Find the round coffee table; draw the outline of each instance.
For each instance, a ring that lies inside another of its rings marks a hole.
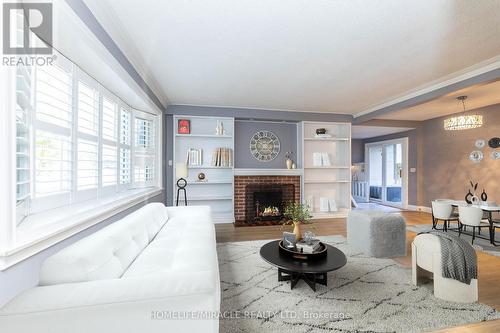
[[[270,264],[278,268],[278,281],[291,281],[291,288],[292,290],[300,279],[304,281],[316,292],[316,282],[327,286],[327,273],[338,269],[344,266],[347,262],[346,256],[343,252],[336,248],[327,244],[327,255],[322,258],[310,260],[298,260],[281,253],[279,249],[279,245],[280,239],[266,244],[260,249],[260,254],[263,259]]]

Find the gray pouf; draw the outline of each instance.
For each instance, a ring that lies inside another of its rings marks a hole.
[[[406,226],[404,218],[400,215],[371,211],[350,211],[347,220],[347,234],[348,244],[356,250],[362,251],[364,255],[380,258],[406,256]]]

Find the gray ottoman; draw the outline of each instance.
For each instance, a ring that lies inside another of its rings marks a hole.
[[[375,257],[391,257],[406,256],[406,226],[404,218],[400,215],[371,211],[355,211],[350,212],[347,219],[347,234],[348,244],[356,250],[362,251],[364,255]]]

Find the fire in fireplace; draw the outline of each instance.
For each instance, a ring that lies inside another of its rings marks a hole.
[[[246,223],[271,222],[277,222],[283,219],[283,208],[286,203],[294,201],[294,184],[250,184],[246,186]]]

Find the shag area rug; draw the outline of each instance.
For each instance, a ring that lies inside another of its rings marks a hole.
[[[433,297],[432,283],[419,287],[411,286],[411,269],[403,267],[391,259],[379,259],[365,257],[351,250],[342,236],[319,237],[322,241],[341,249],[347,255],[347,264],[342,268],[328,274],[328,286],[317,285],[317,292],[312,291],[306,283],[300,280],[292,291],[288,281],[277,282],[277,269],[261,259],[259,252],[261,246],[270,240],[217,244],[222,292],[220,329],[220,333],[251,332],[281,332],[304,333],[333,332],[421,332],[500,318],[500,313],[485,304],[465,304],[446,302]]]

